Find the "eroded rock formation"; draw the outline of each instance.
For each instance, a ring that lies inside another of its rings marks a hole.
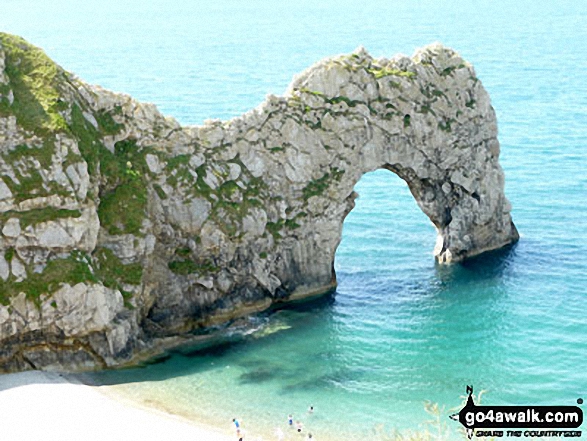
[[[420,50],[411,58],[374,59],[362,48],[350,55],[323,60],[295,78],[284,97],[269,96],[258,108],[230,121],[210,121],[201,126],[183,127],[152,106],[83,82],[53,63],[43,52],[17,37],[0,35],[0,369],[55,368],[81,369],[119,365],[178,341],[179,335],[281,302],[325,292],[336,286],[333,264],[345,217],[354,206],[354,186],[364,173],[381,168],[390,169],[406,181],[419,206],[437,228],[438,238],[434,253],[440,263],[452,262],[512,243],[518,238],[504,193],[504,176],[500,167],[496,119],[487,94],[471,66],[451,50],[435,44]]]

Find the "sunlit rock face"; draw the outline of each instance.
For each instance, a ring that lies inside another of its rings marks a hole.
[[[519,238],[505,197],[495,114],[486,93],[472,67],[451,50],[435,44],[420,50],[411,58],[373,59],[364,49],[322,61],[296,77],[283,97],[270,96],[259,107],[237,118],[184,128],[149,104],[87,84],[55,65],[43,52],[19,38],[0,33],[0,369],[54,368],[83,369],[121,365],[156,352],[192,330],[217,324],[277,303],[324,293],[337,286],[333,265],[344,219],[354,205],[354,186],[365,173],[385,167],[405,180],[418,204],[439,232],[434,254],[440,263],[454,262],[512,243]]]

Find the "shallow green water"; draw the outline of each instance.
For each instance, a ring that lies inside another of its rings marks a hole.
[[[587,352],[587,275],[587,81],[587,3],[578,1],[554,2],[458,1],[290,2],[249,1],[187,2],[103,2],[94,5],[62,0],[50,4],[4,0],[0,26],[45,48],[53,58],[85,79],[157,104],[184,123],[198,123],[209,117],[230,118],[259,104],[266,93],[282,93],[293,75],[324,56],[350,51],[362,43],[375,55],[390,56],[438,40],[453,47],[474,64],[497,109],[507,194],[513,205],[513,218],[523,237],[515,249],[446,268],[436,267],[431,256],[436,234],[400,179],[385,170],[365,176],[355,189],[362,195],[345,223],[342,243],[337,253],[338,292],[331,300],[244,321],[221,345],[207,350],[187,350],[148,368],[106,373],[97,377],[100,381],[125,385],[125,393],[160,403],[193,418],[225,424],[228,431],[233,416],[239,416],[251,432],[271,432],[292,411],[322,440],[326,433],[347,433],[346,439],[362,439],[377,425],[414,429],[427,418],[422,403],[428,399],[448,407],[458,406],[466,384],[487,390],[486,403],[574,404],[578,397],[587,398],[587,374],[584,365]],[[308,405],[317,407],[314,416],[305,414]]]

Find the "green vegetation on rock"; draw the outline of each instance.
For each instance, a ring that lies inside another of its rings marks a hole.
[[[74,104],[71,111],[71,123],[69,127],[72,134],[77,138],[79,149],[84,159],[88,165],[88,172],[92,175],[96,175],[99,169],[100,159],[108,153],[110,153],[103,145],[100,134],[91,123],[86,120],[81,109],[78,105]]]
[[[73,197],[76,195],[69,189],[65,188],[56,182],[52,181],[45,182],[41,171],[50,169],[53,163],[53,156],[55,152],[55,139],[53,135],[46,135],[41,146],[29,146],[25,144],[21,144],[10,150],[3,151],[0,155],[9,164],[14,165],[14,176],[4,175],[3,180],[10,189],[16,203],[29,199],[37,197],[44,197],[52,195],[57,195],[65,197]],[[63,163],[63,167],[82,159],[71,152],[69,152]]]
[[[219,268],[210,261],[206,260],[200,263],[190,260],[184,259],[186,260],[175,260],[168,263],[168,267],[173,273],[184,276],[190,274],[196,274],[201,276],[219,271]]]
[[[38,273],[29,268],[26,269],[27,276],[24,280],[19,282],[12,276],[6,281],[0,280],[0,303],[8,305],[11,298],[17,295],[21,292],[25,293],[27,299],[40,306],[42,294],[50,295],[59,289],[62,284],[68,284],[72,286],[84,282],[96,283],[97,280],[90,267],[90,258],[86,254],[79,251],[73,251],[69,257],[50,260],[42,272]],[[14,251],[12,251],[10,260],[14,259]]]
[[[447,119],[443,122],[439,122],[438,124],[438,128],[443,131],[448,132],[452,132],[452,129],[451,124],[456,121],[455,120],[451,118],[452,119]]]
[[[133,234],[141,236],[142,223],[145,217],[145,211],[147,203],[147,194],[145,185],[138,179],[134,179],[120,185],[110,192],[104,195],[98,208],[98,215],[102,226],[107,229],[108,233],[112,235],[125,234]]]
[[[15,249],[13,248],[9,248],[5,251],[4,255],[5,259],[8,263],[12,262],[13,259],[15,254]]]
[[[412,78],[418,75],[414,72],[410,71],[403,71],[395,68],[383,67],[377,67],[379,66],[367,69],[368,72],[374,75],[376,79],[379,79],[388,76],[396,76],[401,77]]]
[[[138,149],[135,141],[125,140],[116,143],[114,155],[107,150],[103,154],[100,166],[102,179],[105,183],[98,210],[98,214],[102,226],[108,230],[109,234],[129,234],[142,235],[141,230],[148,199],[146,177],[145,179],[146,167],[144,157],[146,151]]]
[[[0,213],[0,223],[4,223],[11,218],[15,218],[19,219],[21,228],[25,228],[30,225],[35,225],[44,222],[65,218],[79,218],[82,214],[80,210],[59,209],[52,207],[45,207],[47,208],[36,209],[25,211],[8,211]]]
[[[281,233],[283,229],[296,230],[302,226],[295,221],[301,218],[307,217],[307,213],[301,212],[292,218],[286,219],[280,219],[275,222],[267,222],[266,227],[267,231],[274,237],[274,241],[283,238]],[[262,258],[266,257],[267,253],[265,253],[265,257],[261,256]]]
[[[176,189],[181,184],[188,185],[192,185],[196,179],[190,172],[189,160],[191,156],[186,154],[182,154],[169,158],[167,161],[166,171],[168,172],[167,183]]]
[[[104,110],[101,110],[95,114],[95,117],[100,129],[101,133],[108,135],[114,135],[120,132],[124,128],[124,124],[117,123],[113,118],[111,113]],[[120,107],[119,107],[113,111],[117,113],[121,111]]]
[[[190,248],[186,246],[180,247],[175,250],[175,255],[174,259],[168,263],[168,267],[173,273],[184,276],[191,274],[196,274],[200,276],[217,272],[220,269],[209,259],[200,260],[192,258],[192,252]]]
[[[457,66],[451,66],[444,69],[440,72],[440,75],[443,76],[448,76],[452,74],[455,70],[465,68],[466,66],[465,64],[461,64]]]
[[[51,166],[54,150],[54,146],[50,143],[46,141],[41,147],[27,146],[29,145],[23,144],[17,145],[14,149],[7,151],[2,154],[6,160],[12,163],[25,160],[29,161],[34,159],[38,161],[42,168],[47,168]]]
[[[303,190],[303,197],[306,201],[312,197],[322,195],[326,189],[330,186],[333,181],[339,182],[345,172],[344,170],[341,170],[335,167],[332,167],[329,172],[326,173],[321,177],[317,179],[310,181],[307,186]]]
[[[404,127],[405,128],[410,127],[411,123],[411,116],[408,114],[406,114],[403,119]]]
[[[87,163],[91,175],[99,174],[102,184],[102,193],[98,213],[101,224],[111,234],[135,234],[140,235],[147,202],[146,166],[145,161],[146,150],[138,148],[135,140],[124,140],[116,143],[114,153],[110,152],[102,143],[101,134],[84,118],[83,111],[75,104],[72,109],[72,117],[71,130],[78,140],[81,153]]]
[[[120,284],[140,285],[143,273],[143,268],[141,263],[123,264],[121,260],[108,248],[100,247],[95,251],[93,256],[95,261],[96,269],[96,275],[105,286],[114,289],[118,289],[122,291]]]
[[[161,200],[165,200],[168,198],[162,187],[158,184],[153,184],[153,188]]]

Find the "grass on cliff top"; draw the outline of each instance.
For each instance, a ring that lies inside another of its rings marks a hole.
[[[88,256],[78,251],[73,251],[70,256],[64,259],[57,259],[50,261],[41,273],[36,273],[27,267],[27,279],[17,283],[12,275],[7,281],[0,280],[0,303],[4,305],[8,305],[12,297],[17,296],[20,292],[24,292],[27,299],[40,306],[42,294],[46,294],[50,295],[59,289],[63,283],[67,283],[72,286],[79,283],[86,282],[94,283],[98,281],[90,269]],[[15,254],[12,253],[11,260]]]
[[[38,171],[31,163],[30,159],[36,159],[42,168],[46,169],[51,166],[52,156],[55,150],[55,133],[68,131],[68,127],[63,112],[69,108],[69,104],[62,99],[68,82],[67,73],[56,64],[40,49],[30,44],[20,37],[0,32],[0,42],[5,54],[5,72],[8,78],[8,84],[0,86],[1,97],[0,102],[0,115],[13,115],[20,127],[41,137],[43,141],[42,147],[18,146],[11,151],[2,153],[9,163],[24,159],[28,169],[18,185],[13,182],[7,182],[13,193],[17,203],[30,198],[56,193],[65,196],[71,196],[56,183],[50,188],[44,188],[43,181]],[[65,162],[77,160],[71,152]],[[7,98],[9,91],[13,93],[12,104]]]
[[[67,104],[60,99],[60,85],[67,81],[64,71],[57,65],[40,49],[30,44],[20,37],[0,32],[0,42],[6,54],[6,64],[5,71],[9,79],[9,86],[14,95],[14,100],[11,106],[6,99],[0,102],[0,114],[14,114],[20,126],[40,136],[67,129],[66,121],[59,112],[67,108]]]

